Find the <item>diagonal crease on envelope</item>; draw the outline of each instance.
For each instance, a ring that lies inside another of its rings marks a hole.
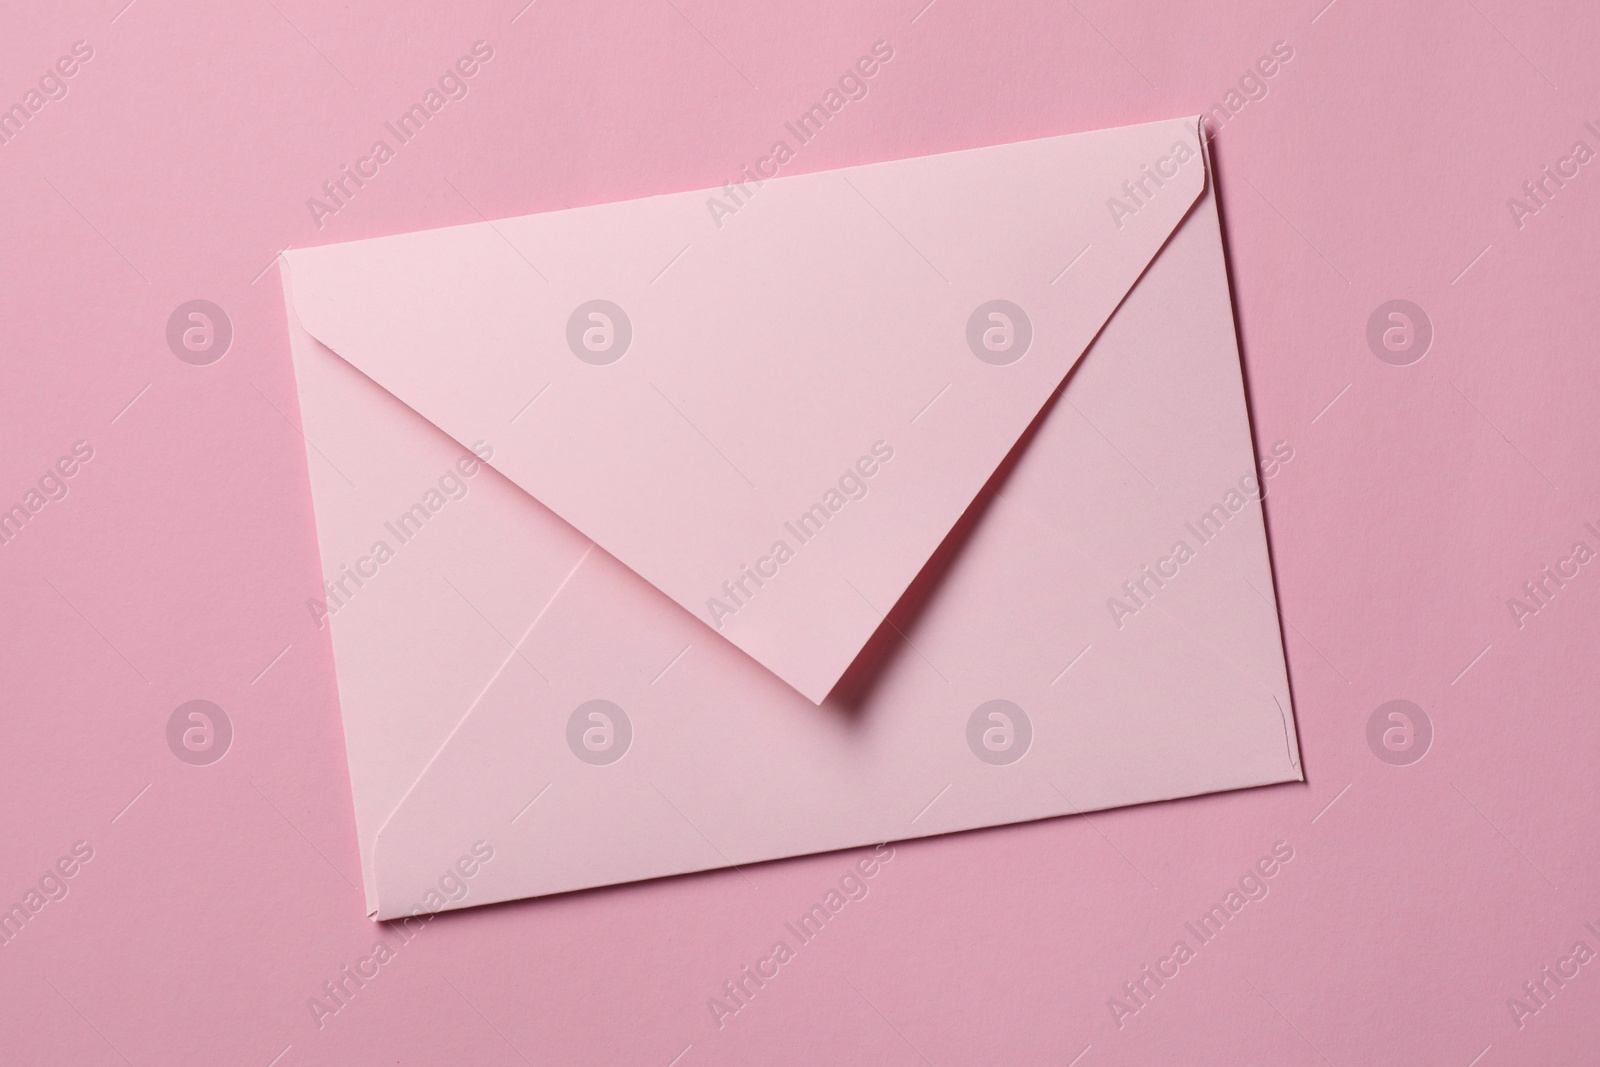
[[[718,230],[695,191],[286,253],[284,278],[305,433],[356,488],[308,454],[370,913],[385,918],[1028,819],[1086,810],[1300,778],[1259,499],[1243,499],[1207,546],[1164,579],[1142,566],[1185,538],[1183,520],[1255,469],[1208,160],[1193,117],[772,180],[735,227]],[[1009,455],[1005,491],[988,500],[924,602],[872,645],[886,650],[859,705],[829,695]],[[1155,610],[1124,618],[1106,608],[1132,574]]]

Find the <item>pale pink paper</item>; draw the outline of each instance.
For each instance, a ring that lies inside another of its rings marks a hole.
[[[857,224],[824,199],[860,182],[899,215],[915,217],[894,182],[938,192],[945,214],[921,220],[919,239],[974,273],[974,293],[1015,290],[1037,325],[1039,350],[997,367],[967,350],[960,316],[918,308],[920,278],[860,277],[837,289],[825,263],[799,263],[768,245],[722,253],[743,278],[675,294],[671,322],[655,318],[654,359],[702,382],[684,401],[713,411],[745,347],[705,348],[697,325],[732,304],[856,302],[906,333],[872,355],[885,392],[845,409],[829,391],[763,409],[736,387],[719,402],[750,413],[750,433],[790,434],[826,465],[874,429],[896,442],[852,510],[795,550],[806,560],[842,543],[882,559],[912,560],[930,503],[967,516],[847,685],[817,710],[616,559],[575,539],[557,507],[658,552],[743,522],[759,536],[781,525],[729,485],[723,458],[678,425],[630,379],[582,379],[536,417],[568,428],[532,445],[486,403],[529,374],[600,373],[560,345],[561,314],[527,325],[528,275],[486,243],[506,232],[558,259],[562,240],[591,253],[590,231],[626,249],[700,204],[701,193],[288,256],[286,295],[312,474],[358,818],[369,912],[384,918],[1301,778],[1284,668],[1215,205],[1197,151],[1186,180],[1162,187],[1172,236],[1128,233],[1101,203],[1143,156],[1180,171],[1189,119],[799,178],[770,190],[762,210],[834,254]],[[1049,384],[1077,361],[1054,333],[1117,276],[1105,266],[1143,247],[1126,298],[1097,295],[1116,310],[1066,387]],[[484,474],[460,505],[435,496],[414,524],[407,509],[469,446],[519,483]],[[451,899],[433,883],[477,840],[500,852],[469,898]],[[579,758],[568,721],[593,700],[608,701],[600,742],[617,762],[593,767]],[[1104,249],[1062,290],[1049,289],[1049,257],[1090,236]],[[807,664],[813,627],[781,614],[769,634],[782,664]],[[981,466],[986,441],[1001,455],[1033,416],[1027,384],[1054,395],[1003,474]],[[1130,476],[1097,439],[1096,420],[1115,422],[1137,439],[1142,465]],[[997,202],[1019,213],[1001,232],[1029,230],[1029,241],[997,241],[993,224],[941,225]],[[508,630],[487,630],[476,596],[521,587]],[[770,582],[781,589],[852,580],[792,565]],[[839,355],[769,341],[808,376]],[[1007,731],[997,765],[986,762],[970,720]],[[973,507],[948,495],[966,470],[989,489]],[[386,483],[385,498],[351,492],[346,467]],[[316,334],[380,377],[370,382],[300,325],[306,313]],[[641,501],[630,464],[649,468],[660,498]],[[898,233],[868,238],[866,254],[903,250]],[[1052,189],[1060,208],[1034,219],[1032,193]],[[792,490],[824,475],[797,463]],[[1008,251],[987,266],[972,240]],[[441,412],[457,440],[417,416]],[[632,300],[639,321],[652,322],[643,289]],[[1146,469],[1171,488],[1151,494]],[[944,307],[948,282],[925,294]],[[935,396],[932,413],[904,401]],[[1001,720],[979,709],[1006,700]],[[1074,690],[1055,684],[1076,666]],[[1145,578],[1144,558],[1168,573]]]
[[[1206,184],[1194,118],[940,155],[746,185],[746,213],[735,228],[706,206],[731,194],[710,189],[294,252],[285,257],[297,314],[309,333],[464,445],[491,443],[494,467],[814,702],[821,703],[1181,220]],[[968,319],[997,297],[1024,309],[1001,366],[968,349]],[[596,297],[614,308],[600,324],[609,362],[596,367],[570,343]],[[1115,214],[1106,205],[1130,179],[1144,181],[1143,208]]]

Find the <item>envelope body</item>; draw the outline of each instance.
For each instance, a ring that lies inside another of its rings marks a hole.
[[[369,914],[382,919],[1302,778],[1260,499],[1292,448],[1253,449],[1208,156],[1195,119],[1181,119],[288,252],[283,276],[325,586],[306,609],[332,635]]]

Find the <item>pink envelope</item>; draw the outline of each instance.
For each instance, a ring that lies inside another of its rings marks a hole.
[[[369,912],[379,919],[1301,778],[1260,499],[1291,448],[1252,449],[1216,206],[1198,121],[1188,118],[289,252],[284,281],[327,593],[307,608],[333,635]]]

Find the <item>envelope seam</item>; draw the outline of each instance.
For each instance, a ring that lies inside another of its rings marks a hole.
[[[384,833],[443,754],[509,665],[518,655],[517,651],[533,632],[595,549],[596,545],[592,540],[571,569],[558,585],[515,643],[502,662],[491,674],[482,688],[396,803],[394,807],[373,836],[373,866],[378,911],[382,911],[382,888],[379,870],[378,857]]]

